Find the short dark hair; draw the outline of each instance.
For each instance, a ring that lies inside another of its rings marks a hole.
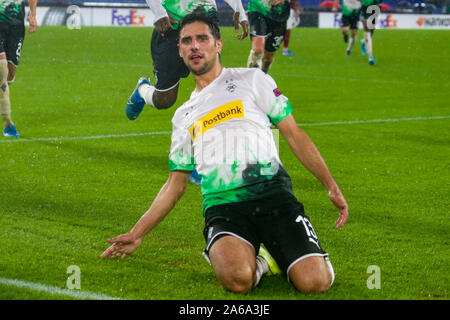
[[[190,13],[181,19],[178,29],[179,33],[180,33],[184,26],[198,21],[204,23],[209,26],[209,28],[215,40],[221,39],[220,31],[218,23],[218,19],[216,11],[207,11],[205,7],[199,6]]]

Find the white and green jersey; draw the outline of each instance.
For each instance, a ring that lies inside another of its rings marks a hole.
[[[169,157],[169,170],[183,170],[190,171],[196,168],[202,179],[202,192],[204,199],[204,211],[214,205],[258,199],[284,191],[292,192],[291,181],[279,158],[271,126],[277,124],[293,112],[289,100],[281,93],[273,79],[258,69],[242,68],[224,68],[219,77],[200,92],[194,91],[188,101],[178,108],[172,120],[173,129],[171,147]]]
[[[247,8],[248,12],[257,12],[270,19],[278,22],[282,22],[286,21],[289,17],[290,13],[290,1],[286,0],[281,3],[277,5],[273,5],[269,0],[249,0]]]
[[[204,8],[206,12],[210,12],[215,15],[217,11],[217,6],[215,0],[146,0],[149,7],[152,11],[155,16],[155,22],[161,18],[169,15],[178,23],[183,17],[192,12],[195,8],[200,7]],[[244,8],[243,8],[241,0],[228,0],[226,3],[236,12],[240,12],[240,21],[248,20],[247,19]],[[178,25],[177,23],[173,23],[173,28],[177,29]]]
[[[25,17],[25,5],[24,0],[0,0],[0,25],[23,25]]]
[[[342,9],[342,13],[343,15],[347,15],[358,14],[361,7],[361,1],[357,0],[343,0]]]

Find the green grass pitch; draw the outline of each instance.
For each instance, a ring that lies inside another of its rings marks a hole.
[[[281,137],[280,156],[293,181],[295,194],[304,205],[324,248],[330,255],[336,274],[335,284],[327,293],[306,295],[296,292],[283,276],[265,277],[257,288],[245,297],[223,291],[201,253],[204,247],[200,189],[192,184],[173,211],[145,240],[140,248],[128,259],[102,260],[98,257],[108,245],[105,239],[128,231],[149,206],[168,176],[168,155],[172,115],[194,88],[192,76],[182,80],[178,102],[171,109],[159,111],[146,107],[136,122],[126,120],[124,106],[140,75],[148,75],[154,80],[149,50],[151,30],[147,28],[86,28],[71,30],[61,27],[41,27],[36,34],[27,35],[15,82],[11,86],[13,118],[22,137],[19,141],[0,137],[0,279],[0,299],[67,299],[71,297],[4,284],[7,278],[66,289],[67,267],[77,264],[81,271],[81,290],[126,299],[300,299],[449,299],[449,252],[450,64],[450,31],[376,30],[374,37],[375,66],[370,66],[356,44],[351,56],[345,56],[345,45],[339,30],[296,29],[292,32],[290,49],[296,54],[289,58],[278,53],[270,73],[283,93],[291,99],[296,119],[317,145],[348,201],[350,217],[343,229],[335,230],[334,223],[338,216],[323,187],[295,158]],[[224,47],[221,61],[227,67],[243,67],[246,63],[251,41],[235,41],[232,28],[223,28]],[[367,268],[373,265],[380,267],[380,289],[369,289]]]

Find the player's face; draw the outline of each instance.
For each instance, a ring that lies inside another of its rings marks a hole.
[[[202,22],[195,22],[184,26],[180,33],[179,48],[179,54],[187,66],[194,75],[201,75],[211,70],[217,62],[219,63],[218,55],[222,47],[222,40],[215,40],[210,30],[208,25]]]

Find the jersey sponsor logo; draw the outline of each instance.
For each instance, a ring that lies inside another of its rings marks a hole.
[[[196,121],[191,127],[189,131],[194,141],[196,141],[201,135],[215,126],[223,122],[229,121],[230,119],[243,118],[245,117],[242,100],[238,100],[231,102],[227,103],[213,110],[201,118]]]

